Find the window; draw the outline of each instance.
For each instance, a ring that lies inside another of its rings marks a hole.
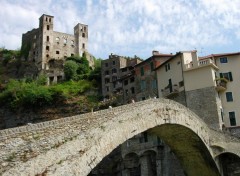
[[[236,123],[235,112],[229,112],[229,118],[231,127],[232,126],[236,126]]]
[[[179,83],[179,87],[183,87],[184,85],[184,81],[180,81]]]
[[[113,68],[115,69],[112,69],[112,73],[117,73],[117,69]]]
[[[58,51],[56,51],[56,54],[60,54],[60,52]]]
[[[130,81],[131,83],[135,81],[135,78],[133,77],[129,79],[131,80]]]
[[[49,18],[49,22],[51,22],[51,18]]]
[[[46,16],[46,21],[48,21],[48,18]]]
[[[49,46],[46,46],[46,50],[49,51]]]
[[[47,53],[46,57],[49,58],[49,55]]]
[[[122,68],[122,70],[121,68],[122,72],[126,72],[127,70],[127,68]]]
[[[114,60],[112,63],[114,66],[116,64]]]
[[[157,89],[157,81],[156,80],[152,80],[152,89]]]
[[[82,33],[82,37],[85,38],[85,33]]]
[[[131,93],[134,94],[135,92],[135,88],[133,87],[131,87]]]
[[[47,42],[49,42],[49,36],[47,36]]]
[[[125,93],[125,95],[128,96],[128,90],[126,88]]]
[[[232,102],[233,100],[232,92],[226,92],[226,98],[227,102]]]
[[[108,63],[105,63],[105,67],[108,67]]]
[[[224,116],[223,109],[221,107],[220,109],[222,122],[224,122]]]
[[[107,85],[106,89],[107,93],[109,91],[109,87]]]
[[[107,71],[109,70],[105,71],[105,75],[109,75],[109,71]]]
[[[232,73],[230,72],[226,73],[220,73],[220,78],[225,78],[230,81],[233,81]]]
[[[220,63],[227,63],[228,61],[227,57],[224,57],[220,58]]]
[[[110,81],[110,79],[108,78],[105,79],[105,84],[109,83]]]
[[[50,28],[49,24],[48,26],[47,24],[47,30],[51,29]]]
[[[74,56],[73,52],[72,54],[71,52],[71,56]]]
[[[128,80],[125,80],[124,83],[124,85],[128,85]]]
[[[154,69],[154,63],[152,62],[150,63],[151,69],[152,72]]]
[[[141,84],[140,86],[142,87],[140,87],[142,91],[146,89],[146,82],[147,81],[143,80],[142,79]]]
[[[141,67],[141,76],[145,75],[144,74],[144,67]]]
[[[114,75],[112,78],[112,81],[116,81],[117,79],[116,75],[115,77]]]
[[[168,72],[166,71],[170,70],[170,63],[167,63],[165,66],[165,71]]]
[[[83,49],[85,49],[85,43],[83,43],[82,46]]]

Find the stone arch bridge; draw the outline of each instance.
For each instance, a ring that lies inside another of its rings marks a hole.
[[[162,99],[152,99],[140,102],[109,109],[41,123],[35,124],[29,124],[25,126],[0,131],[0,175],[9,175],[14,176],[25,175],[76,175],[85,176],[106,156],[114,149],[125,141],[142,132],[146,131],[155,134],[164,140],[171,148],[179,159],[187,175],[207,175],[211,176],[218,175],[223,175],[220,160],[221,156],[226,154],[236,156],[239,161],[240,153],[240,140],[231,136],[209,128],[199,117],[182,105],[170,100]]]

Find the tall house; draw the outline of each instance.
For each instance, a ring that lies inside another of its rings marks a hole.
[[[222,103],[222,118],[224,126],[234,134],[240,136],[240,89],[239,91],[240,83],[239,78],[240,72],[239,68],[240,62],[240,52],[235,52],[237,53],[233,53],[213,54],[204,58],[206,58],[214,60],[219,70],[217,71],[216,76],[216,80],[218,85],[219,95],[220,98]]]
[[[92,56],[87,52],[88,44],[88,26],[83,24],[77,24],[74,28],[74,35],[60,32],[53,31],[54,25],[54,17],[49,15],[43,14],[39,19],[39,28],[31,30],[26,33],[22,35],[22,50],[24,54],[25,59],[34,64],[38,69],[38,74],[44,73],[48,76],[49,83],[57,82],[64,78],[63,67],[66,57],[77,55],[81,56],[85,51],[90,67],[94,64]]]
[[[101,68],[102,88],[102,94],[104,98],[109,98],[114,95],[118,94],[122,94],[123,89],[121,88],[123,87],[122,82],[122,78],[132,72],[133,68],[133,66],[142,61],[137,58],[127,58],[125,57],[112,54],[110,56],[109,54],[109,59],[103,60],[101,63]]]
[[[219,97],[219,91],[217,87],[216,76],[217,71],[219,70],[215,63],[213,59],[209,58],[203,58],[201,59],[197,57],[197,51],[184,51],[177,53],[168,60],[162,64],[156,69],[157,73],[158,85],[158,89],[159,97],[163,97],[172,99],[181,103],[189,108],[194,112],[213,128],[218,130],[222,128],[221,109],[221,100]]]
[[[136,86],[135,95],[135,101],[139,101],[147,99],[150,97],[158,97],[157,83],[157,79],[155,69],[157,67],[162,63],[169,59],[172,55],[170,54],[164,54],[160,53],[157,51],[153,51],[151,57],[138,64],[134,67],[135,73],[135,82]]]

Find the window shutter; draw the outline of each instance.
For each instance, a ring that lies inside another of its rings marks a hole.
[[[230,81],[233,81],[232,74],[231,72],[227,73],[229,74],[229,77]]]

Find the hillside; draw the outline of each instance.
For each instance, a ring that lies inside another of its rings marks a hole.
[[[0,129],[18,126],[30,123],[35,123],[50,120],[66,117],[88,112],[95,111],[99,109],[104,109],[115,101],[101,102],[100,85],[101,85],[100,70],[100,63],[96,65],[94,70],[90,70],[86,73],[77,74],[69,78],[69,80],[61,83],[48,86],[46,84],[46,79],[45,75],[38,76],[37,78],[30,77],[28,73],[35,73],[36,69],[33,64],[20,59],[18,52],[6,50],[1,50],[0,53],[0,123]],[[74,61],[74,58],[69,58]]]

